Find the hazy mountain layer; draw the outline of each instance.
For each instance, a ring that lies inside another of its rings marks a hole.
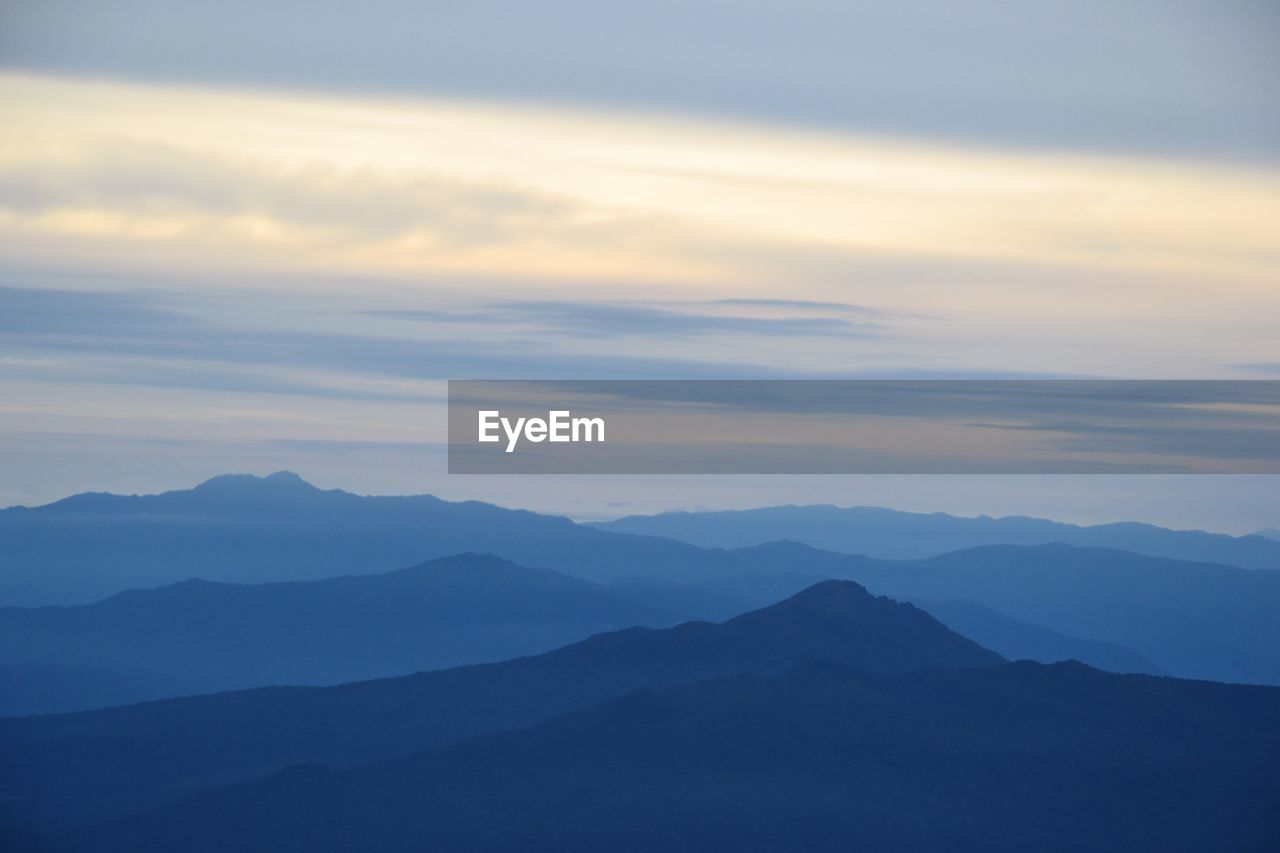
[[[783,506],[737,511],[673,512],[647,516],[632,516],[593,525],[602,530],[667,537],[704,547],[741,548],[779,540],[792,540],[823,549],[889,559],[921,559],[965,548],[998,544],[1032,545],[1061,543],[1085,547],[1106,547],[1166,558],[1217,563],[1255,569],[1280,569],[1280,542],[1266,536],[1266,532],[1239,537],[1201,531],[1172,530],[1133,522],[1083,526],[1027,517],[958,517],[942,513],[922,514],[881,508],[818,506]]]
[[[77,710],[176,696],[258,686],[333,684],[512,658],[556,648],[601,632],[639,625],[666,626],[681,620],[667,610],[629,602],[599,586],[549,570],[523,568],[491,556],[465,554],[381,575],[347,576],[307,582],[243,585],[191,580],[159,589],[125,592],[93,605],[28,609],[0,607],[0,715]]]
[[[344,574],[377,574],[464,552],[491,553],[526,566],[554,569],[597,582],[636,574],[684,580],[743,571],[739,558],[672,540],[603,532],[565,519],[474,502],[453,503],[433,497],[365,497],[337,490],[320,490],[283,471],[265,478],[242,475],[219,476],[193,489],[146,496],[82,494],[42,507],[0,509],[0,605],[32,606],[91,603],[124,590],[162,586],[193,578],[240,583],[321,579]]]
[[[0,607],[0,716],[85,710],[148,700],[260,686],[334,684],[513,658],[555,648],[600,632],[638,625],[658,627],[695,617],[718,621],[785,599],[824,578],[793,574],[739,576],[681,585],[641,578],[600,586],[551,571],[524,568],[491,556],[469,554],[444,558],[392,573],[341,577],[315,581],[249,585],[189,581],[167,587],[123,593],[93,605],[28,609]],[[1077,660],[1111,671],[1161,673],[1153,663],[1114,644],[1078,639],[1017,620],[971,602],[917,603],[949,627],[1010,659]]]

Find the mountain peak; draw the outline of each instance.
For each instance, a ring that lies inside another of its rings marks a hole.
[[[311,484],[304,480],[301,476],[294,472],[286,470],[281,470],[268,475],[262,479],[266,482],[276,484],[285,484],[302,485],[314,488]]]
[[[921,668],[982,666],[1002,663],[1004,658],[949,630],[925,612],[912,605],[874,596],[858,584],[847,580],[826,580],[815,584],[781,602],[731,619],[717,629],[737,638],[772,662],[796,664],[808,660],[837,663],[863,670],[881,672],[908,671]]]
[[[226,474],[213,477],[199,484],[194,490],[202,492],[240,490],[246,491],[270,488],[274,490],[320,491],[296,473],[284,469],[262,477],[251,474]]]
[[[829,580],[814,584],[780,603],[775,607],[793,611],[805,611],[828,614],[847,614],[863,610],[875,598],[866,589],[854,582],[846,580]]]

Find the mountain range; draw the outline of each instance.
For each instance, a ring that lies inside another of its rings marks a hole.
[[[721,619],[773,603],[824,578],[854,579],[878,594],[914,601],[1009,657],[1052,661],[1067,655],[1107,669],[1280,685],[1280,572],[1154,557],[1113,549],[1052,545],[979,547],[921,560],[889,561],[781,541],[737,549],[707,548],[652,536],[607,532],[559,518],[475,503],[451,503],[431,497],[389,498],[320,490],[284,473],[265,477],[218,477],[192,490],[140,497],[88,494],[40,508],[0,510],[0,587],[20,599],[38,597],[87,602],[59,609],[0,608],[0,686],[7,695],[0,705],[10,713],[86,708],[153,697],[272,683],[319,684],[386,675],[534,652],[624,624],[662,625],[689,618]],[[490,552],[500,559],[569,576],[532,584],[548,596],[541,622],[469,608],[467,596],[485,596],[483,576],[457,571],[479,587],[431,586],[428,570],[395,571],[468,551]],[[382,625],[360,616],[362,596],[378,597],[399,614]],[[455,609],[488,623],[483,632],[437,617]],[[569,603],[573,595],[589,595],[600,604],[588,617]],[[123,586],[150,587],[112,599]],[[331,577],[390,575],[381,581]]]
[[[128,591],[91,605],[33,608],[0,608],[0,716],[76,711],[194,694],[272,685],[327,685],[507,659],[555,648],[606,631],[635,626],[660,627],[691,619],[722,620],[774,603],[825,578],[797,574],[737,575],[686,585],[635,577],[601,586],[550,570],[521,567],[491,555],[462,554],[383,574],[249,585],[191,580],[156,589]],[[1116,644],[1069,636],[968,601],[916,602],[918,606],[957,632],[1008,658],[1047,662],[1078,660],[1108,671],[1164,674],[1154,662]]]
[[[312,580],[347,574],[375,574],[465,552],[492,553],[522,565],[549,568],[596,582],[638,574],[684,580],[734,573],[738,564],[722,551],[704,549],[668,539],[607,533],[562,518],[474,502],[448,502],[429,495],[405,497],[362,496],[338,490],[319,490],[288,471],[267,476],[223,475],[191,489],[139,497],[87,492],[42,507],[0,509],[0,604],[19,606],[86,604],[126,590],[161,586],[193,578],[237,583]]]
[[[329,688],[273,688],[157,702],[87,713],[0,720],[0,791],[5,830],[25,848],[67,851],[399,851],[430,846],[454,850],[650,850],[903,849],[992,850],[1273,849],[1280,835],[1273,757],[1280,748],[1280,689],[1101,673],[1080,664],[1009,663],[949,630],[916,607],[873,596],[851,582],[826,580],[778,604],[723,622],[610,632],[541,656]]]
[[[138,497],[89,492],[40,507],[0,509],[0,605],[33,606],[91,603],[125,590],[161,586],[193,578],[239,583],[310,580],[348,574],[375,574],[465,552],[491,553],[522,565],[547,568],[599,583],[638,575],[680,582],[744,573],[776,571],[776,566],[749,562],[750,546],[787,539],[834,552],[913,560],[978,545],[1063,543],[1106,547],[1154,556],[1251,568],[1280,568],[1280,542],[1260,536],[1238,537],[1125,524],[1086,528],[1033,519],[963,519],[876,510],[797,507],[717,514],[671,514],[591,526],[556,517],[475,502],[448,502],[432,496],[362,496],[339,490],[319,490],[288,471],[267,476],[223,475],[191,489]],[[728,531],[724,542],[677,542],[705,523],[713,525],[711,540]],[[618,532],[623,527],[656,526],[665,533]]]
[[[1022,516],[1000,517],[960,517],[942,513],[920,514],[876,507],[797,506],[790,505],[743,510],[696,512],[669,512],[645,516],[635,515],[591,525],[601,530],[669,538],[709,548],[740,548],[781,540],[796,541],[821,549],[888,559],[909,560],[929,558],[948,552],[987,545],[1036,545],[1060,543],[1083,547],[1104,547],[1164,558],[1222,564],[1254,569],[1280,569],[1280,533],[1269,537],[1267,530],[1241,537],[1195,530],[1172,530],[1147,524],[1128,522],[1084,526]]]
[[[0,715],[76,710],[176,696],[266,685],[324,685],[507,659],[548,650],[603,632],[639,625],[666,626],[695,615],[628,601],[603,587],[549,570],[524,568],[490,555],[463,554],[384,574],[250,585],[191,580],[156,589],[128,591],[91,605],[33,608],[0,608]]]
[[[357,765],[453,743],[482,734],[516,728],[587,707],[640,688],[659,688],[741,673],[777,675],[806,662],[834,663],[868,672],[893,673],[928,668],[998,665],[1005,659],[952,632],[918,608],[873,596],[853,583],[829,580],[775,605],[719,623],[689,622],[663,630],[636,628],[607,633],[545,654],[501,662],[330,687],[260,689],[160,701],[74,714],[0,719],[0,793],[24,821],[58,825],[95,821],[170,802],[202,790],[263,776],[294,763]]]

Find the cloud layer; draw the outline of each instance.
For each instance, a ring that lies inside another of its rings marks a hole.
[[[1280,15],[1266,0],[1131,0],[1120,5],[1104,0],[972,0],[963,4],[940,0],[651,0],[643,5],[546,0],[535,4],[493,0],[446,4],[398,0],[279,2],[172,0],[114,0],[108,8],[88,0],[9,0],[0,12],[0,60],[10,69],[222,85],[531,101],[639,111],[680,112],[763,122],[991,143],[1091,150],[1183,153],[1222,158],[1277,158],[1280,127],[1271,85],[1280,73],[1274,39]]]

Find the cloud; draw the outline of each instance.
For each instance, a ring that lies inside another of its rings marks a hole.
[[[1276,427],[1278,410],[1273,403],[1273,412],[1251,417],[1220,410],[1211,417],[1168,417],[1168,411],[1153,410],[1152,415],[1163,416],[1164,424],[1099,424],[1076,419],[1013,425],[983,425],[991,428],[1053,434],[1052,446],[1069,453],[1103,453],[1153,457],[1180,457],[1212,460],[1271,461],[1270,467],[1260,469],[1267,473],[1278,473],[1276,459],[1280,441],[1280,427]]]
[[[871,336],[885,329],[881,323],[851,320],[846,316],[830,316],[831,304],[757,300],[722,300],[706,303],[670,303],[665,307],[632,303],[545,301],[499,302],[466,312],[425,309],[399,309],[374,312],[376,316],[445,324],[476,324],[490,327],[507,326],[528,326],[556,334],[595,339],[640,336],[653,339],[672,338],[694,338],[712,334],[729,334],[776,337],[830,336],[835,337]],[[707,306],[735,305],[774,308],[774,316],[713,313],[706,310]],[[777,309],[820,309],[825,316],[777,316]]]
[[[0,171],[0,195],[6,208],[33,218],[59,211],[98,211],[126,221],[164,220],[173,223],[172,238],[240,217],[275,223],[282,229],[352,240],[385,240],[416,234],[442,247],[485,245],[505,239],[515,230],[554,230],[574,215],[570,203],[510,184],[459,181],[442,174],[397,175],[371,170],[345,172],[326,164],[260,165],[174,145],[119,141],[78,151],[64,159],[52,157],[37,164],[16,160]]]
[[[813,309],[869,315],[875,315],[881,312],[877,309],[845,303],[795,299],[761,298],[728,298],[709,301],[709,304],[719,305],[776,308]]]
[[[135,293],[48,290],[0,286],[0,332],[15,336],[79,336],[108,334],[118,336],[172,336],[181,338],[194,332],[208,330],[205,323],[160,308],[158,300],[151,296]]]
[[[485,311],[442,313],[442,318],[488,317],[486,335],[468,329],[453,337],[342,333],[266,327],[253,323],[229,323],[195,314],[203,305],[188,298],[140,293],[85,292],[0,287],[0,325],[11,353],[27,355],[0,360],[0,375],[46,381],[141,385],[262,393],[279,393],[343,399],[419,400],[439,395],[439,387],[417,384],[462,376],[498,378],[607,377],[779,376],[780,371],[768,365],[675,353],[664,356],[616,353],[607,340],[591,352],[557,349],[542,341],[509,334],[502,319]],[[744,327],[747,332],[769,327],[763,322]],[[400,312],[372,311],[364,314],[400,316]],[[522,315],[512,312],[504,320],[517,323]],[[565,306],[553,305],[548,312],[555,316]]]
[[[944,0],[865,0],[853,4],[812,0],[758,0],[748,4],[709,0],[657,0],[632,6],[556,0],[527,4],[496,0],[444,5],[398,0],[373,0],[361,6],[322,0],[304,6],[229,0],[213,5],[192,0],[116,0],[106,10],[77,2],[10,0],[4,4],[0,53],[8,67],[67,74],[339,92],[505,99],[751,119],[755,121],[1051,148],[1175,152],[1217,157],[1276,158],[1280,129],[1271,99],[1278,64],[1271,40],[1278,22],[1271,3],[1131,0],[1119,11],[1105,0],[951,3]]]
[[[128,269],[144,264],[216,272],[231,266],[369,275],[462,273],[623,288],[699,286],[698,298],[771,298],[779,274],[792,275],[817,261],[911,258],[942,266],[973,262],[1076,270],[1081,288],[1097,273],[1159,273],[1175,283],[1211,279],[1232,290],[1270,280],[1280,203],[1280,176],[1272,170],[1133,159],[1036,154],[842,135],[816,135],[756,126],[713,125],[682,118],[539,109],[486,102],[388,101],[76,82],[0,75],[0,95],[7,103],[7,138],[0,152],[0,247],[11,257],[63,257]],[[795,300],[828,301],[837,286],[798,281]]]
[[[1259,362],[1237,365],[1237,369],[1272,375],[1280,375],[1280,362]]]

